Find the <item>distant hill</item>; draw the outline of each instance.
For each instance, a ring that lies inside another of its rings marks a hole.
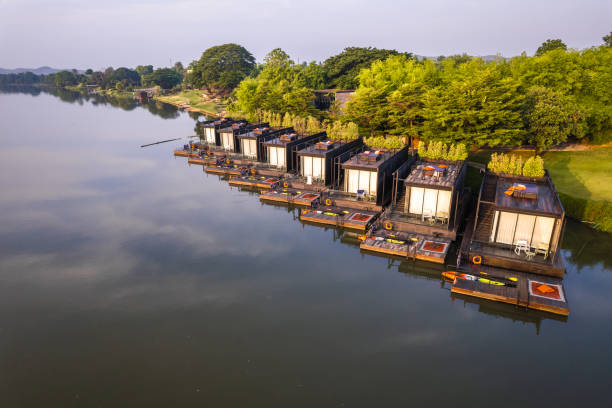
[[[0,68],[0,74],[14,74],[18,73],[31,72],[38,75],[42,74],[46,75],[63,71],[60,69],[53,68],[46,66],[36,68],[24,68],[8,69]]]

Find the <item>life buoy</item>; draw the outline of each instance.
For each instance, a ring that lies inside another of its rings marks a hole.
[[[472,262],[477,265],[481,264],[482,262],[482,257],[478,255],[476,255],[472,258]]]
[[[231,162],[229,158],[226,159],[226,164],[230,164],[230,162]]]
[[[332,205],[332,200],[329,198],[328,197],[325,201],[325,205],[330,206]]]
[[[289,187],[289,184],[286,180],[285,182],[284,180],[283,185],[285,188]]]
[[[254,175],[256,175],[256,169],[254,168],[251,169],[251,174]]]
[[[386,221],[384,224],[384,228],[388,230],[392,230],[393,226],[393,225],[390,221]]]

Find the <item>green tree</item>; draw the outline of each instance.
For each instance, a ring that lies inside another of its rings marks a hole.
[[[144,82],[148,85],[158,85],[164,89],[170,89],[177,85],[181,83],[182,79],[181,74],[176,71],[177,70],[166,68],[159,68],[149,74],[144,75]]]
[[[251,118],[258,109],[284,114],[288,112],[303,117],[307,117],[317,113],[312,101],[314,97],[313,90],[307,86],[307,81],[301,67],[295,65],[288,55],[280,49],[274,49],[267,55],[262,69],[256,77],[250,77],[243,80],[234,92],[234,100],[228,109],[233,112],[240,112]]]
[[[560,49],[567,50],[567,47],[565,43],[560,39],[548,39],[539,46],[535,54],[536,56],[540,56],[548,52],[549,51],[556,49]]]
[[[332,88],[355,89],[359,85],[358,76],[361,69],[369,67],[375,61],[380,60],[384,60],[393,55],[403,55],[409,58],[413,55],[410,53],[400,53],[396,50],[380,49],[369,47],[348,47],[342,52],[325,60],[323,65],[327,78],[327,87]]]
[[[570,99],[559,93],[549,89],[541,87],[534,87],[529,90],[527,94],[525,106],[525,116],[526,126],[529,133],[529,141],[536,146],[538,150],[545,149],[553,145],[565,142],[570,135],[580,139],[584,135],[582,119],[583,115],[578,106],[574,103]]]
[[[603,37],[602,38],[604,42],[604,46],[611,47],[612,47],[612,32],[611,32],[607,35],[606,35]]]
[[[198,61],[191,64],[190,67],[191,71],[188,77],[188,82],[195,87],[200,88],[204,87],[211,91],[215,91],[228,92],[235,88],[238,84],[252,72],[255,67],[255,60],[251,53],[241,46],[237,44],[231,43],[212,47],[206,50]]]
[[[70,71],[65,70],[55,73],[54,78],[54,84],[59,87],[63,87],[71,85],[75,85],[77,83],[77,79],[75,75]]]

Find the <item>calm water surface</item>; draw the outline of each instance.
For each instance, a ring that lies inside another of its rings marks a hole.
[[[0,92],[0,407],[76,406],[259,406],[263,407],[360,406],[612,406],[612,237],[569,222],[563,252],[568,269],[565,286],[572,313],[568,319],[452,296],[434,267],[361,254],[354,235],[301,224],[291,209],[261,204],[256,195],[230,188],[226,182],[172,156],[172,149],[187,139],[140,149],[141,144],[194,134],[194,118],[163,105],[135,106],[131,101],[110,104],[102,100],[76,98],[70,94]]]

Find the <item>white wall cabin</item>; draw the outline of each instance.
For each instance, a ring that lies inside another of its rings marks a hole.
[[[378,180],[376,171],[372,171],[356,169],[345,169],[345,191],[352,193],[358,193],[359,190],[363,190],[366,195],[376,195],[377,191],[377,182]]]
[[[452,192],[449,190],[435,189],[411,186],[407,186],[406,190],[407,196],[406,211],[410,214],[421,216],[424,215],[443,218],[449,218],[451,206]]]
[[[303,177],[312,176],[313,179],[320,180],[324,180],[326,171],[325,168],[325,157],[300,156],[301,163],[300,172]]]
[[[286,148],[282,147],[268,146],[268,162],[270,165],[283,168],[286,167]]]

